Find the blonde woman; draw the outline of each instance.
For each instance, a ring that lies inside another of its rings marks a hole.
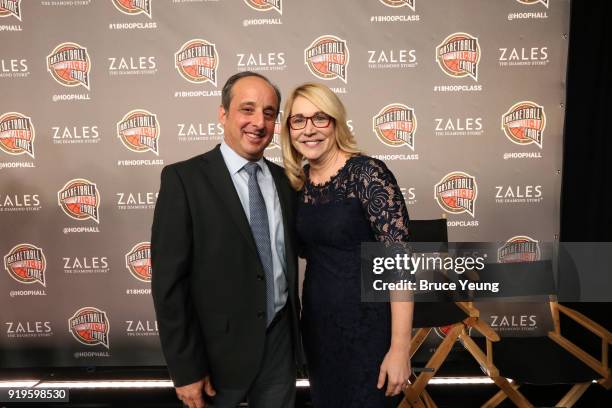
[[[292,185],[300,193],[297,217],[297,231],[303,254],[307,262],[303,293],[302,329],[311,386],[312,401],[316,408],[335,407],[395,407],[410,374],[409,347],[411,332],[413,304],[409,302],[369,303],[361,301],[360,278],[360,243],[372,241],[389,242],[406,241],[409,237],[407,226],[408,215],[402,195],[393,175],[382,162],[361,154],[347,126],[344,105],[326,85],[307,83],[296,88],[289,96],[285,106],[285,119],[281,138],[286,173]]]

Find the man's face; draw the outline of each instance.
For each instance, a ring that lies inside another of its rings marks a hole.
[[[234,151],[247,160],[257,160],[261,158],[265,149],[273,138],[275,122],[278,109],[278,101],[273,87],[261,78],[252,76],[242,78],[235,83],[231,92],[231,100],[228,112],[221,106],[219,110],[219,121],[224,127],[224,140]]]

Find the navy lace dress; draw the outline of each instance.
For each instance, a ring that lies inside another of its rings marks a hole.
[[[311,385],[312,402],[315,408],[376,407],[395,407],[401,398],[385,398],[384,391],[376,388],[380,366],[389,348],[391,335],[390,304],[361,302],[360,242],[392,242],[408,240],[408,216],[403,197],[393,175],[381,161],[365,156],[353,156],[330,181],[322,185],[314,185],[307,181],[301,192],[297,221],[297,231],[307,263],[303,288],[303,310],[301,323]],[[305,170],[308,177],[308,165]]]

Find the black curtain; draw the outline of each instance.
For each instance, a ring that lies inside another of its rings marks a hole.
[[[567,104],[564,137],[561,206],[561,229],[560,237],[562,242],[612,242],[612,210],[609,206],[612,186],[612,152],[610,140],[612,136],[612,65],[611,61],[612,47],[612,0],[572,0],[571,5],[570,35],[567,86]],[[570,307],[580,312],[612,331],[612,320],[610,316],[611,303],[583,303],[564,303]],[[596,357],[600,355],[600,343],[592,336],[585,336],[584,330],[570,324],[565,334]]]

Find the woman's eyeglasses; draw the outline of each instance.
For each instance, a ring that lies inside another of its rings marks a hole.
[[[320,128],[325,128],[329,126],[333,118],[327,114],[320,112],[314,113],[314,115],[307,117],[300,114],[291,116],[289,117],[288,122],[289,125],[292,130],[300,130],[305,128],[309,119],[315,127]]]

